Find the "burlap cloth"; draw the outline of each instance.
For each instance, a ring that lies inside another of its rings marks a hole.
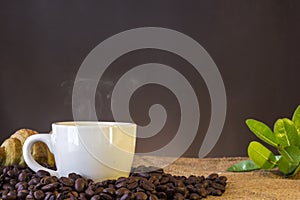
[[[162,157],[140,157],[136,156],[134,162],[135,166],[142,164],[148,166],[165,166],[164,168],[165,172],[175,175],[182,175],[186,176],[193,175],[202,175],[206,176],[212,173],[217,173],[221,175],[225,175],[228,179],[228,182],[225,193],[220,197],[209,196],[207,199],[217,199],[221,200],[232,199],[247,199],[256,200],[270,199],[274,200],[276,199],[289,200],[300,199],[300,177],[288,178],[282,177],[277,170],[268,171],[264,170],[249,172],[238,173],[228,172],[225,170],[231,165],[248,158],[235,157],[233,158],[207,158],[203,159],[195,158],[180,158],[178,159],[170,165],[165,165],[169,162],[168,158]]]

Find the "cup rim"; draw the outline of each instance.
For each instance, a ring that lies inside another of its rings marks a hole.
[[[124,122],[106,121],[59,121],[61,122],[56,122],[52,123],[52,125],[59,126],[65,126],[78,127],[76,126],[85,127],[103,126],[136,126],[136,124],[134,123],[128,122]]]

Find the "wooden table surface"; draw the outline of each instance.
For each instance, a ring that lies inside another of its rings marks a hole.
[[[175,175],[182,175],[186,176],[193,175],[202,175],[206,176],[212,173],[217,173],[226,176],[228,179],[225,193],[220,197],[209,196],[207,199],[217,199],[221,200],[232,199],[247,199],[256,200],[270,199],[295,200],[300,199],[300,178],[285,178],[281,176],[277,170],[261,170],[249,172],[235,173],[226,171],[227,168],[233,164],[249,158],[234,157],[232,158],[206,158],[202,159],[196,158],[179,158],[169,165],[167,164],[171,159],[164,157],[136,157],[134,161],[134,165],[138,165],[142,164],[148,166],[163,166],[165,172]]]

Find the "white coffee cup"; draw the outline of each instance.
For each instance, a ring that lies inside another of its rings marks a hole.
[[[106,179],[114,179],[121,176],[128,176],[130,171],[134,156],[136,140],[136,124],[120,122],[98,122],[79,121],[75,122],[58,122],[52,124],[52,134],[36,134],[31,136],[26,139],[23,148],[23,154],[26,164],[34,171],[43,170],[48,171],[51,175],[59,177],[66,176],[70,173],[77,173],[86,178],[89,178],[95,181],[98,181]],[[34,160],[31,154],[31,146],[37,142],[44,142],[54,155],[57,170],[52,170],[42,166]]]

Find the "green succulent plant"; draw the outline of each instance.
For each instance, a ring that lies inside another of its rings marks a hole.
[[[277,120],[274,125],[273,130],[262,122],[258,121],[254,119],[247,119],[246,123],[249,129],[261,140],[277,150],[278,155],[274,155],[272,151],[268,149],[265,145],[257,141],[253,141],[249,143],[248,150],[248,155],[250,159],[237,163],[233,165],[226,170],[236,172],[242,172],[255,170],[262,169],[270,169],[277,168],[286,176],[292,176],[296,174],[300,169],[300,104],[295,111],[293,115],[292,119],[284,118]]]

